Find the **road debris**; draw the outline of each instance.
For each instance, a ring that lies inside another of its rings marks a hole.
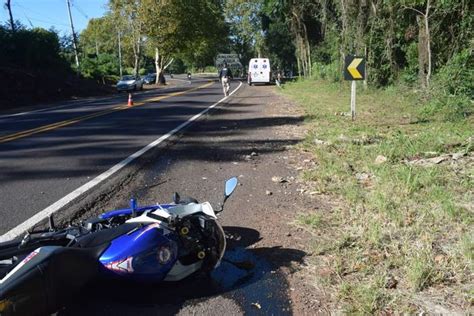
[[[258,303],[251,303],[251,305],[258,309],[261,309],[261,305]]]
[[[285,183],[289,181],[284,178],[279,176],[273,176],[272,179],[273,182],[278,183]]]

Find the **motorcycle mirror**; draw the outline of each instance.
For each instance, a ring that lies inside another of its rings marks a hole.
[[[228,179],[225,184],[224,197],[223,201],[219,205],[219,207],[217,211],[216,210],[216,214],[222,212],[223,210],[224,204],[229,196],[232,194],[236,187],[238,183],[238,181],[236,177],[231,177],[233,178]]]
[[[225,184],[225,199],[226,199],[232,194],[236,187],[238,183],[238,181],[236,177],[231,177],[233,178],[228,179]]]

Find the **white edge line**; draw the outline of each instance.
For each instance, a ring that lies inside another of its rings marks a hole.
[[[169,132],[128,157],[93,179],[44,209],[27,220],[9,231],[0,237],[0,242],[7,241],[17,237],[47,217],[56,212],[69,203],[97,185],[111,176],[151,149],[155,147],[203,115],[231,96],[242,86],[242,82],[240,82],[239,86],[230,93],[229,96],[223,98],[199,113],[195,115]]]

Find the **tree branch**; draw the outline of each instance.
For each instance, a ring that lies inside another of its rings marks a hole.
[[[422,12],[416,9],[411,7],[403,6],[404,9],[412,10],[423,16],[424,16],[426,15]]]

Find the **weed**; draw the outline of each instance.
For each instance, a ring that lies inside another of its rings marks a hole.
[[[305,225],[311,228],[312,229],[316,229],[320,227],[322,223],[323,223],[321,214],[317,213],[314,213],[310,214],[306,214],[298,216],[297,220],[300,224]]]
[[[387,297],[384,292],[384,277],[376,276],[372,282],[343,282],[340,287],[339,296],[345,303],[345,312],[352,314],[374,314],[375,312],[383,309],[387,301]]]
[[[412,286],[415,291],[420,291],[429,286],[434,278],[435,270],[433,264],[432,256],[428,249],[415,254],[409,261],[407,268],[407,276]]]

